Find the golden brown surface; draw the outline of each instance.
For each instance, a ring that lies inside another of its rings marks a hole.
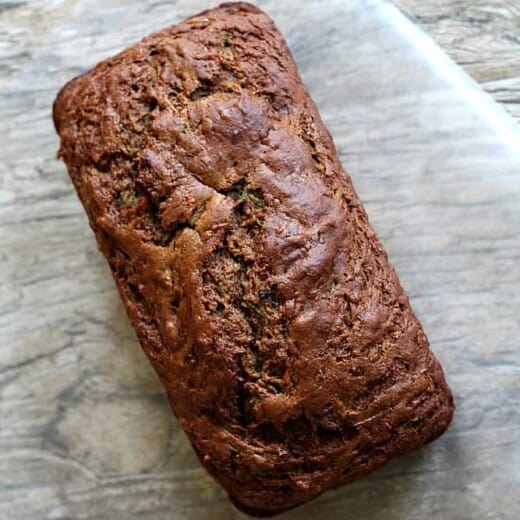
[[[427,340],[371,227],[348,178],[341,168],[332,142],[300,80],[284,41],[265,14],[246,4],[228,4],[153,35],[65,86],[55,104],[55,123],[62,140],[61,151],[101,247],[110,264],[129,315],[144,348],[167,389],[172,407],[203,463],[242,509],[268,515],[299,504],[327,489],[367,473],[399,454],[411,451],[445,431],[454,407],[440,367],[428,348]]]

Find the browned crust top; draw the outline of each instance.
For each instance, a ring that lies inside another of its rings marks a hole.
[[[287,46],[270,19],[253,5],[240,3],[223,5],[154,34],[67,84],[57,97],[53,117],[61,139],[61,152],[102,250],[108,260],[129,315],[143,347],[165,385],[173,409],[202,462],[242,509],[258,514],[272,514],[301,503],[332,487],[367,473],[397,455],[411,451],[445,431],[454,410],[451,394],[419,323],[356,194],[338,160],[334,145],[299,77]]]

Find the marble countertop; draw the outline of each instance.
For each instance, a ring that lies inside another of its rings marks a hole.
[[[394,0],[394,3],[436,41],[450,56],[459,65],[472,77],[520,123],[520,2],[514,0]]]

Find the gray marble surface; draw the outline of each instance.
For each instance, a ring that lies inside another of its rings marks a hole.
[[[512,120],[389,3],[370,0],[318,2],[266,0],[257,3],[273,16],[287,38],[303,76],[336,143],[338,151],[397,270],[454,390],[458,407],[452,428],[439,440],[356,483],[328,493],[304,507],[279,517],[287,519],[419,519],[520,519],[520,343],[520,134]],[[49,114],[55,94],[65,81],[153,30],[177,21],[212,3],[204,0],[38,0],[0,2],[0,518],[12,520],[55,519],[245,519],[201,467],[169,409],[162,389],[141,351],[63,166],[54,158],[58,144]]]
[[[520,1],[513,0],[394,0],[395,4],[408,16],[436,40],[439,45],[520,123]]]

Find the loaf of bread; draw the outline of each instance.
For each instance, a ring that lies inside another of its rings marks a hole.
[[[129,316],[143,348],[164,385],[173,410],[206,470],[222,485],[238,508],[251,514],[268,516],[296,506],[332,488],[367,474],[398,455],[408,453],[440,435],[449,425],[454,410],[452,395],[420,325],[336,153],[334,145],[300,79],[287,46],[271,20],[256,7],[243,3],[227,3],[152,35],[65,85],[54,104],[54,122],[61,139],[60,150],[102,252],[108,261]]]

